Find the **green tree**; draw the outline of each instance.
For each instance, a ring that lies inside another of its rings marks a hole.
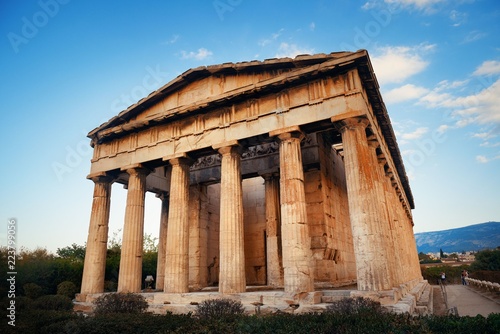
[[[62,248],[58,248],[56,252],[57,256],[61,258],[70,260],[76,262],[83,262],[85,257],[86,247],[84,246],[78,245],[74,243],[70,246],[69,246]]]
[[[470,267],[472,271],[480,270],[495,271],[500,271],[500,249],[496,248],[498,249],[492,250],[484,250],[479,252],[475,254],[475,260]]]

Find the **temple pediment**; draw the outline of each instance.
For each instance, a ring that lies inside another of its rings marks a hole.
[[[228,102],[254,98],[267,92],[276,92],[303,81],[309,80],[313,77],[349,65],[366,57],[366,50],[355,52],[340,52],[336,53],[298,56],[294,59],[288,58],[273,59],[236,63],[225,63],[220,65],[204,66],[189,70],[118,114],[107,122],[91,131],[88,136],[95,142],[101,141],[105,138],[114,135],[120,135],[149,125],[153,123],[159,123],[177,118],[184,117],[186,113],[193,113],[222,105],[227,105]],[[346,67],[341,70],[346,72]]]

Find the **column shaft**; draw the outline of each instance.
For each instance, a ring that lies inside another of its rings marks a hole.
[[[356,264],[358,290],[378,291],[391,289],[390,275],[384,256],[380,256],[379,250],[385,247],[384,239],[377,231],[380,221],[381,215],[378,208],[379,204],[376,183],[376,172],[372,164],[373,160],[370,154],[374,154],[369,147],[365,131],[368,124],[367,119],[357,118],[343,120],[340,129],[344,151],[344,158],[350,219],[351,223]]]
[[[222,155],[221,167],[220,230],[220,263],[219,286],[219,292],[223,294],[240,293],[246,291],[245,263],[244,248],[244,232],[243,209],[242,187],[241,170],[240,172],[241,157],[237,146],[227,146],[219,149],[219,153]]]
[[[104,284],[106,260],[110,206],[111,180],[106,177],[97,177],[92,179],[95,183],[87,243],[81,289],[81,294],[87,294],[100,293],[104,292]]]
[[[279,148],[280,164],[280,186],[282,246],[284,277],[284,290],[288,293],[297,293],[314,291],[314,283],[311,244],[307,219],[303,170],[300,143],[303,137],[302,133],[298,132],[291,133],[283,133],[278,136],[280,140]]]
[[[145,169],[139,168],[132,168],[127,170],[129,176],[125,217],[123,232],[121,255],[118,283],[118,292],[140,292],[142,284],[142,264],[143,246],[144,224],[144,209],[146,185],[146,177],[148,173]]]
[[[169,203],[169,198],[167,194],[163,193],[158,197],[162,200],[160,219],[159,239],[158,248],[157,268],[156,287],[157,290],[163,290],[164,288],[165,269],[166,257],[166,249],[167,233],[168,225]]]
[[[182,293],[189,292],[189,222],[188,218],[189,212],[189,171],[190,159],[186,158],[175,158],[168,161],[172,166],[171,176],[170,199],[167,239],[164,292],[175,293]]]
[[[275,287],[279,287],[283,286],[283,274],[281,256],[281,228],[279,207],[279,178],[271,174],[264,175],[265,183],[265,197],[266,219],[266,237],[267,252],[266,256],[267,264],[267,285]]]

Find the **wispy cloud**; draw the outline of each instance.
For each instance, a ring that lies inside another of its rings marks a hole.
[[[389,46],[378,49],[372,59],[372,60],[377,78],[381,85],[391,83],[399,83],[422,71],[428,66],[429,62],[423,59],[423,55],[427,54],[435,49],[435,44],[421,44],[414,46]]]
[[[281,36],[284,31],[284,29],[283,28],[278,31],[279,32],[273,33],[268,37],[261,39],[258,43],[259,46],[264,47],[274,42]]]
[[[446,2],[446,0],[385,0],[384,3],[394,6],[398,6],[398,7],[411,10],[414,9],[421,11],[427,14],[431,14],[436,12],[436,5]]]
[[[487,157],[483,155],[478,155],[476,156],[476,160],[477,162],[485,164],[495,160],[499,160],[500,158],[500,154],[492,157]]]
[[[463,13],[456,10],[452,10],[449,15],[449,17],[452,23],[452,26],[457,27],[463,25],[467,20],[467,13]]]
[[[384,101],[389,104],[390,103],[399,103],[405,101],[418,99],[430,91],[426,88],[416,86],[412,84],[407,84],[402,86],[388,91],[384,96]]]
[[[424,134],[425,134],[430,130],[426,127],[420,127],[418,128],[412,132],[408,133],[403,133],[401,137],[405,140],[413,140],[421,138]]]
[[[477,30],[472,30],[474,31],[469,32],[466,36],[462,42],[462,44],[465,44],[473,42],[478,40],[481,39],[486,36],[486,34],[482,32]]]
[[[487,60],[489,61],[484,61],[472,74],[478,76],[483,75],[487,75],[500,74],[500,61],[492,60]]]
[[[309,26],[309,29],[312,31],[314,31],[316,26],[314,22],[311,22]]]
[[[212,52],[204,48],[199,48],[196,52],[190,51],[192,52],[181,51],[181,59],[190,59],[203,60],[209,57],[213,54]]]
[[[169,45],[172,44],[176,43],[179,40],[180,36],[176,34],[174,35],[172,35],[170,39],[162,43],[163,44]]]
[[[291,44],[283,42],[279,46],[277,54],[274,56],[277,58],[289,57],[292,58],[298,55],[303,54],[314,54],[314,49],[312,49],[301,47],[295,44]]]

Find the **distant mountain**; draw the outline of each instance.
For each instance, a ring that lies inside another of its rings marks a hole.
[[[429,253],[439,253],[441,248],[446,253],[450,253],[466,251],[476,251],[488,248],[495,248],[500,246],[500,222],[488,222],[486,223],[472,225],[460,228],[431,232],[415,233],[415,237],[417,245],[418,252]]]

